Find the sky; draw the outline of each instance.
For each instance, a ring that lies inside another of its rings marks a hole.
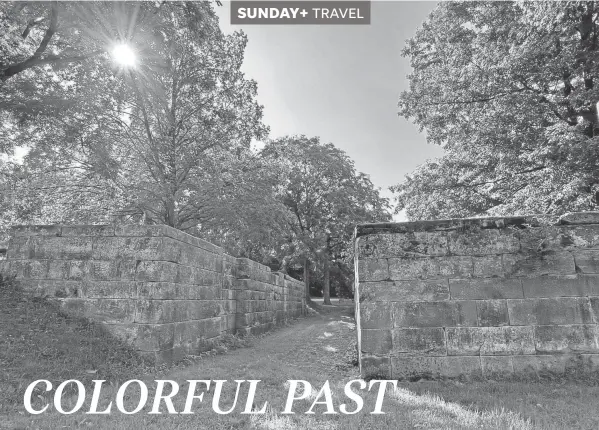
[[[372,182],[382,189],[385,197],[393,196],[386,188],[402,181],[404,177],[427,159],[441,156],[441,148],[427,144],[425,136],[416,126],[396,114],[399,93],[410,85],[406,77],[411,71],[408,59],[400,56],[405,40],[413,36],[435,6],[437,2],[373,1],[371,5],[371,25],[321,25],[230,25],[230,2],[223,1],[223,6],[215,7],[224,33],[242,29],[247,35],[248,39],[243,68],[246,76],[258,82],[258,100],[264,107],[264,122],[271,128],[270,139],[285,135],[304,134],[309,137],[319,136],[323,142],[330,142],[345,151],[354,161],[358,170],[370,175]],[[396,221],[405,220],[401,214],[395,217]]]

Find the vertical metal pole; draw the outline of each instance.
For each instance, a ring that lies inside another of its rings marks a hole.
[[[359,251],[358,242],[359,238],[357,235],[357,225],[354,230],[354,293],[355,311],[355,315],[357,338],[358,359],[360,375],[362,373],[361,350],[361,336],[360,313],[360,300],[359,277]]]

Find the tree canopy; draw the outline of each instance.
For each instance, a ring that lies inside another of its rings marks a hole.
[[[324,277],[324,288],[325,300],[328,300],[331,263],[351,268],[351,261],[347,258],[351,255],[353,229],[357,223],[383,221],[389,219],[387,199],[381,197],[367,175],[357,171],[352,160],[341,150],[330,143],[324,144],[317,138],[309,138],[305,136],[289,136],[270,141],[262,151],[263,156],[275,161],[283,170],[282,180],[278,188],[278,196],[290,213],[286,228],[288,236],[286,255],[288,261],[307,260],[319,265]]]
[[[599,71],[598,28],[599,4],[594,2],[546,2],[441,2],[404,48],[403,55],[410,59],[413,72],[408,76],[410,87],[400,95],[399,114],[412,121],[426,134],[429,143],[440,145],[446,150],[444,156],[421,165],[401,183],[392,188],[397,198],[397,211],[405,209],[408,217],[414,219],[533,213],[559,213],[596,208],[599,185],[599,121],[597,115],[599,89],[596,77]]]

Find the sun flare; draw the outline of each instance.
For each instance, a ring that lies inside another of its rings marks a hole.
[[[121,65],[127,67],[133,67],[136,63],[136,57],[135,53],[131,47],[125,44],[119,44],[114,47],[112,51],[112,55],[115,61]]]

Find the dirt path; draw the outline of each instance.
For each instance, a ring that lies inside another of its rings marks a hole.
[[[293,379],[301,379],[301,375],[319,376],[328,379],[338,380],[357,372],[357,367],[352,366],[356,339],[355,322],[350,309],[341,308],[331,310],[326,313],[318,313],[299,320],[290,325],[271,332],[259,339],[250,348],[242,348],[230,351],[225,354],[207,358],[200,361],[197,366],[171,372],[166,376],[180,378],[186,373],[205,370],[213,372],[210,379],[215,379],[215,375],[221,374],[220,370],[228,369],[229,375],[226,379],[231,380],[233,376],[245,379],[251,379],[246,372],[252,370],[263,375],[265,368],[273,371],[268,375],[274,377],[276,373],[282,371]]]

